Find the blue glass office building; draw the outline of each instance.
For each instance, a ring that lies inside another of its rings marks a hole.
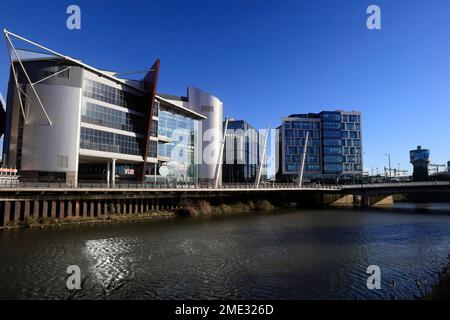
[[[254,183],[256,179],[261,163],[261,158],[263,153],[264,143],[264,137],[261,133],[246,122],[242,120],[229,121],[226,138],[226,142],[224,150],[223,169],[222,167],[223,181],[225,183]],[[265,172],[263,172],[262,179],[266,178]]]
[[[298,181],[302,156],[305,144],[306,133],[309,132],[309,137],[304,170],[304,180],[313,182],[317,181],[342,183],[359,181],[362,177],[363,167],[361,123],[361,114],[357,112],[337,111],[326,111],[316,114],[295,114],[283,119],[279,131],[279,147],[278,158],[279,168],[277,174],[277,180],[281,182],[291,182]]]

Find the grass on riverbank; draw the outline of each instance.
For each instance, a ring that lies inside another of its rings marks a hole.
[[[247,203],[239,202],[232,204],[222,204],[218,206],[212,206],[209,202],[202,200],[198,201],[188,201],[183,203],[181,207],[174,211],[178,216],[187,217],[194,216],[215,215],[219,215],[241,213],[247,213],[259,211],[266,211],[266,212],[274,210],[275,208],[270,202],[265,200],[254,202],[251,201]]]

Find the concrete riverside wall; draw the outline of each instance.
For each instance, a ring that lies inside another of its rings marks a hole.
[[[23,223],[32,224],[38,223],[43,224],[49,222],[58,220],[62,221],[82,218],[86,219],[91,218],[91,219],[100,218],[108,215],[129,214],[142,214],[157,211],[174,211],[177,207],[172,199],[142,198],[137,199],[131,198],[123,199],[103,199],[81,200],[59,200],[55,201],[43,200],[12,200],[0,201],[0,227],[11,226],[16,226]]]
[[[187,201],[195,201],[204,200],[215,206],[223,204],[247,203],[251,201],[255,202],[265,200],[278,207],[311,207],[315,208],[325,206],[384,206],[393,204],[393,196],[355,196],[336,190],[266,190],[250,191],[246,190],[216,191],[157,191],[153,190],[145,191],[138,191],[107,189],[94,191],[66,190],[31,190],[15,191],[0,190],[0,227],[34,224],[44,224],[56,221],[66,221],[82,219],[95,219],[113,215],[136,215],[148,213],[173,211],[183,205]]]

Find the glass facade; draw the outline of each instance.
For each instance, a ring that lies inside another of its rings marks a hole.
[[[305,178],[310,179],[316,178],[321,174],[321,128],[320,119],[314,118],[308,118],[293,118],[292,121],[285,121],[283,125],[284,131],[284,142],[285,148],[283,157],[284,161],[284,169],[287,174],[296,175],[298,176],[300,172],[300,166],[305,145],[307,132],[309,132],[309,136],[304,176]]]
[[[163,136],[170,139],[170,142],[160,141],[158,144],[158,155],[171,160],[160,164],[169,167],[169,175],[167,178],[167,182],[195,183],[197,180],[197,167],[195,159],[195,142],[197,141],[198,127],[198,121],[183,115],[175,113],[161,106],[159,112],[159,118],[158,135]]]
[[[240,120],[241,121],[233,121],[229,122],[228,127],[225,148],[224,148],[223,179],[223,183],[251,183],[255,182],[258,171],[261,161],[260,161],[263,150],[264,137],[250,125],[244,121]]]
[[[342,118],[340,112],[323,112],[321,115],[323,130],[324,142],[326,138],[328,145],[332,141],[336,142],[341,140],[342,136],[341,129],[341,124]],[[341,174],[343,170],[342,157],[342,147],[334,146],[324,145],[323,150],[323,174]]]
[[[298,178],[305,140],[306,132],[310,132],[306,157],[304,177],[311,180],[347,180],[361,177],[363,169],[362,159],[361,126],[361,115],[357,112],[333,111],[335,112],[324,112],[317,114],[303,114],[293,115],[285,119],[280,129],[281,134],[280,155],[280,168],[282,172],[277,175],[279,179],[291,181]]]
[[[131,132],[145,134],[145,128],[147,124],[145,118],[141,115],[120,111],[88,102],[82,103],[81,114],[81,121],[87,123],[106,127]]]
[[[80,137],[80,148],[83,149],[92,150],[115,153],[130,155],[142,155],[142,144],[144,143],[145,139],[129,136],[98,130],[82,127]]]
[[[88,79],[84,79],[84,83],[83,92],[84,96],[108,103],[122,107],[146,113],[146,99],[145,97],[122,90],[116,88],[105,84]]]
[[[109,107],[86,99],[82,100],[81,113],[81,123],[80,148],[84,149],[144,157],[148,124],[148,104],[145,97],[131,91],[124,91],[90,79],[84,79],[83,92],[84,97],[114,105]],[[164,107],[164,103],[155,101],[150,137],[147,157],[158,159],[159,163],[147,163],[146,173],[148,182],[155,181],[173,183],[196,183],[198,174],[197,169],[195,149],[198,131],[198,121],[172,110],[169,106]],[[142,170],[142,162],[127,163],[119,157],[116,163],[116,175],[124,180],[136,178]],[[91,170],[99,173],[103,172],[102,165],[97,166],[84,163],[82,169],[86,177]],[[161,165],[169,168],[169,177],[158,176]],[[88,124],[99,126],[104,128],[88,128]],[[122,110],[113,106],[123,107],[130,110]],[[123,134],[110,129],[125,131]],[[159,135],[168,138],[158,140]]]

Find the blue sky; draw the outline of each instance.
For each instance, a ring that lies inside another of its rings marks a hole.
[[[8,1],[0,12],[0,26],[99,68],[119,71],[140,70],[150,67],[155,58],[161,58],[161,68],[159,92],[185,95],[187,85],[194,85],[218,96],[225,104],[225,114],[237,119],[245,119],[257,128],[278,126],[282,117],[294,113],[313,112],[341,109],[362,111],[363,115],[363,128],[366,170],[387,166],[386,153],[391,153],[393,166],[411,170],[408,151],[420,145],[431,149],[433,163],[445,163],[450,157],[450,27],[448,22],[449,0],[389,0],[342,0],[264,1],[260,0],[118,1],[40,1]],[[80,5],[82,12],[82,31],[71,31],[66,28],[66,7],[71,4]],[[382,11],[382,30],[371,31],[366,28],[366,9],[371,4],[378,4]],[[8,63],[4,39],[0,51],[0,90],[5,96],[8,77]]]

